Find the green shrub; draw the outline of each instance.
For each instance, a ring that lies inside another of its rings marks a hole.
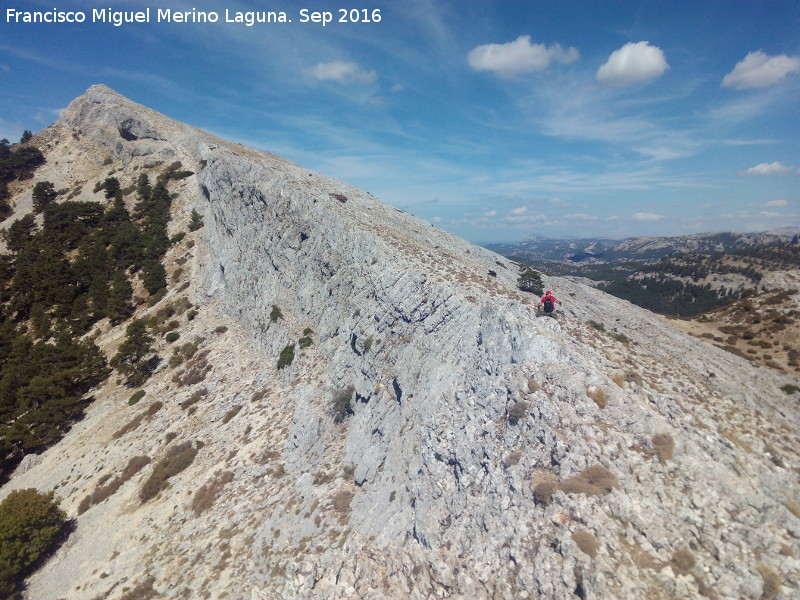
[[[589,322],[590,326],[599,331],[604,332],[606,331],[605,327],[603,323],[591,320]]]
[[[335,423],[341,423],[346,419],[348,415],[352,414],[351,400],[355,391],[355,387],[352,384],[345,389],[340,391],[334,395],[331,406]]]
[[[14,594],[35,563],[53,548],[66,523],[66,516],[55,501],[53,492],[43,494],[33,488],[12,491],[0,505],[0,595],[7,598]]]
[[[309,347],[313,344],[313,342],[312,338],[308,336],[303,336],[305,337],[301,337],[298,341],[298,346],[302,349]]]
[[[270,315],[270,322],[276,322],[280,319],[283,319],[283,315],[279,307],[273,304]]]
[[[195,317],[199,314],[197,310],[193,309],[187,313],[187,319],[190,321],[194,320]]]
[[[188,227],[189,231],[193,232],[203,227],[203,217],[194,209],[193,209],[190,216],[190,221]]]
[[[800,392],[800,387],[790,384],[786,384],[780,388],[785,394],[790,395],[794,393]]]
[[[528,267],[524,267],[520,273],[517,282],[518,288],[523,291],[530,292],[538,296],[544,292],[544,285],[540,273]]]
[[[190,466],[197,454],[198,450],[192,446],[192,442],[188,441],[180,444],[169,449],[165,457],[156,464],[152,473],[140,490],[139,496],[142,502],[150,500],[167,487],[167,480],[181,472]]]
[[[221,326],[216,327],[214,331],[214,332],[218,334],[222,334],[228,331],[228,327],[224,325],[219,325]]]
[[[364,353],[368,352],[371,348],[373,343],[373,338],[374,337],[370,336],[363,341],[363,351]]]
[[[295,344],[289,344],[280,353],[277,365],[278,370],[283,368],[292,364],[294,358],[294,354]]]
[[[180,338],[180,334],[176,332],[172,331],[165,336],[166,343],[170,343],[174,342]]]
[[[133,394],[129,399],[127,403],[131,406],[135,405],[135,404],[145,396],[146,392],[143,390],[139,390]]]
[[[180,232],[173,235],[170,239],[170,244],[173,245],[180,243],[184,238],[186,236],[186,232]]]
[[[612,338],[624,344],[627,344],[631,342],[630,338],[629,338],[625,335],[621,333],[614,333],[610,334]]]
[[[509,423],[513,425],[518,423],[518,422],[526,417],[528,413],[529,407],[528,403],[521,401],[517,401],[508,412],[508,419]]]

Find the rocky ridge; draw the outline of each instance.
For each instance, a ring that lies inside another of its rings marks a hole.
[[[231,144],[135,104],[103,86],[94,86],[35,140],[48,157],[47,178],[89,199],[87,184],[104,176],[109,164],[132,181],[139,172],[176,160],[196,173],[183,181],[170,233],[185,228],[192,207],[204,216],[205,226],[167,254],[170,275],[180,266],[189,287],[173,286],[160,304],[139,313],[146,317],[184,295],[200,307],[198,317],[181,323],[182,339],[202,339],[194,364],[204,375],[196,382],[164,361],[136,407],[126,405],[131,392],[112,380],[103,385],[86,416],[54,449],[26,460],[0,494],[22,487],[55,489],[70,516],[103,478],[120,472],[137,455],[157,461],[182,442],[193,444],[198,456],[153,499],[142,503],[138,493],[153,467],[146,467],[107,499],[77,516],[76,531],[29,583],[29,599],[153,597],[180,598],[751,598],[785,595],[800,582],[800,510],[798,493],[800,410],[778,388],[797,379],[766,369],[682,333],[663,319],[574,281],[544,278],[565,304],[559,319],[537,317],[530,297],[516,289],[517,268],[509,260],[465,242],[347,185],[272,155]],[[101,324],[97,343],[111,353],[119,342],[119,330]],[[292,364],[277,369],[280,354],[294,345]],[[338,410],[332,401],[348,391],[351,410]],[[18,213],[30,192],[20,193]]]

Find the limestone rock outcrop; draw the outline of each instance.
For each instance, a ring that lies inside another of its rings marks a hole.
[[[155,498],[143,503],[137,492],[154,467],[145,467],[113,495],[77,516],[76,531],[29,583],[29,599],[121,597],[130,590],[153,590],[163,598],[709,598],[758,598],[771,588],[782,594],[800,585],[800,509],[798,489],[800,408],[778,388],[794,380],[694,339],[660,317],[574,281],[543,277],[565,304],[557,319],[536,315],[536,298],[517,289],[518,266],[507,259],[460,239],[340,181],[304,169],[282,158],[226,142],[131,102],[103,86],[95,86],[69,106],[55,125],[37,136],[57,188],[84,184],[83,196],[113,166],[124,181],[177,160],[194,175],[181,180],[170,231],[184,231],[192,208],[203,214],[204,226],[168,252],[167,268],[183,277],[146,316],[186,295],[199,316],[181,323],[181,338],[198,341],[201,381],[191,382],[166,360],[145,387],[145,399],[133,408],[125,402],[132,393],[112,379],[101,387],[85,418],[55,447],[26,465],[0,492],[23,487],[54,489],[71,516],[103,477],[121,472],[132,457],[145,455],[156,462],[181,441],[199,448],[195,460]],[[119,342],[119,331],[100,326],[97,343],[110,350]],[[128,432],[119,430],[155,401],[164,403]]]

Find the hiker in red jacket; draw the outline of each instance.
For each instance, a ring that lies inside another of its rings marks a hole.
[[[543,307],[546,314],[551,314],[554,312],[556,303],[561,304],[561,302],[553,295],[551,291],[546,291],[545,296],[541,298],[540,303],[537,309]]]

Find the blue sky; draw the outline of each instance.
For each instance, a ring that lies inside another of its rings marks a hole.
[[[167,115],[235,141],[282,155],[308,168],[348,181],[381,199],[474,242],[513,241],[532,235],[604,236],[665,235],[722,230],[754,231],[800,223],[800,3],[795,0],[629,2],[559,1],[398,0],[351,4],[344,2],[107,1],[101,2],[7,2],[0,17],[0,136],[16,141],[24,129],[38,130],[55,121],[60,110],[92,84],[102,83]],[[380,23],[300,23],[302,9],[331,12],[337,21],[340,8],[379,9]],[[9,23],[7,10],[52,12],[85,11],[84,24]],[[90,23],[93,8],[133,11],[151,8],[151,23]],[[226,11],[285,11],[291,23],[224,24]],[[157,9],[189,10],[218,12],[218,23],[156,23]]]

